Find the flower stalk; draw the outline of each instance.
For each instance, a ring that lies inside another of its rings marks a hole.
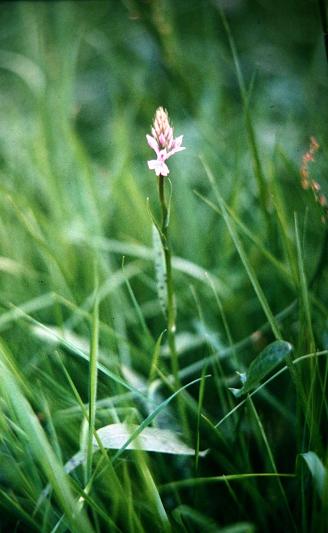
[[[167,299],[167,320],[168,342],[171,356],[172,372],[177,388],[179,385],[178,368],[178,358],[176,348],[175,336],[176,328],[176,310],[174,294],[174,288],[172,272],[172,257],[169,239],[169,225],[168,208],[165,196],[165,178],[160,174],[158,177],[158,189],[162,215],[161,232],[161,240],[163,248],[165,260]]]
[[[146,135],[148,144],[155,152],[157,158],[153,160],[148,161],[148,166],[150,170],[154,170],[158,181],[158,187],[159,201],[161,209],[161,223],[158,227],[164,254],[166,275],[165,281],[166,285],[166,300],[167,321],[168,341],[171,357],[172,372],[176,387],[179,387],[179,382],[178,371],[179,371],[175,337],[176,329],[176,311],[172,270],[172,256],[169,238],[169,205],[166,198],[165,191],[165,182],[170,170],[165,162],[176,153],[185,149],[182,145],[183,135],[174,138],[172,125],[171,127],[167,111],[160,106],[156,112],[153,124],[151,131],[152,135]]]

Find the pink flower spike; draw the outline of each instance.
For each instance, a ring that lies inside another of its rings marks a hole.
[[[152,160],[148,161],[148,166],[150,170],[154,170],[157,176],[161,175],[166,176],[170,173],[165,161],[170,157],[176,153],[185,149],[185,147],[182,147],[183,135],[180,136],[174,139],[174,132],[172,127],[170,124],[167,111],[164,108],[160,107],[156,111],[154,121],[151,130],[152,136],[146,135],[148,144],[155,152],[157,156],[157,160]]]

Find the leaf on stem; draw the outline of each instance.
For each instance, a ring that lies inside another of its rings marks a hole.
[[[235,397],[239,398],[241,396],[250,392],[256,388],[264,377],[270,372],[283,360],[289,355],[293,348],[291,344],[285,341],[279,340],[268,345],[251,363],[246,373],[241,373],[240,376],[242,382],[242,386],[240,389],[230,388]]]
[[[160,235],[156,226],[153,223],[152,229],[153,243],[154,257],[154,261],[156,277],[156,283],[158,296],[161,307],[164,314],[166,317],[167,309],[167,286],[166,281],[167,275],[163,247]]]

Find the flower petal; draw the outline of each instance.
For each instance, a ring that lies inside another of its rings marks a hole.
[[[151,160],[147,162],[148,166],[149,169],[151,170],[155,170],[157,167],[159,163],[158,160]]]
[[[161,175],[166,176],[169,174],[169,169],[166,164],[167,163],[162,162],[161,164],[161,168],[160,173]]]
[[[163,149],[157,153],[158,159],[160,161],[165,161],[169,156],[165,148]]]
[[[167,158],[171,157],[171,156],[180,151],[185,150],[185,149],[186,148],[181,146],[183,138],[183,135],[180,136],[173,140],[171,147],[167,154]]]
[[[154,138],[147,134],[146,136],[148,144],[156,153],[158,156],[159,150],[158,144],[157,142]]]
[[[159,142],[161,146],[165,146],[166,139],[165,138],[164,134],[162,133],[160,133],[159,140]]]
[[[183,140],[183,135],[180,136],[175,139],[174,140],[174,147],[176,148],[180,148]]]
[[[166,176],[169,174],[169,170],[165,162],[157,159],[158,160],[151,160],[146,163],[148,163],[148,167],[150,170],[154,170],[157,176],[161,175]]]
[[[169,154],[172,155],[178,152],[185,150],[187,148],[180,146],[182,147],[178,147],[174,148],[171,152],[173,152]]]

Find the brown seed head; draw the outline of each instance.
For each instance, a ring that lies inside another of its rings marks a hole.
[[[319,182],[314,179],[310,176],[309,168],[309,164],[314,162],[315,158],[314,157],[320,146],[316,139],[312,136],[310,140],[310,144],[309,148],[302,158],[302,162],[300,170],[301,185],[304,190],[308,189],[312,190],[315,201],[320,205],[323,210],[323,213],[321,219],[324,224],[328,219],[328,201],[326,196],[321,191],[321,186]]]
[[[310,152],[313,154],[318,150],[320,146],[318,142],[314,136],[311,136],[310,141]]]

